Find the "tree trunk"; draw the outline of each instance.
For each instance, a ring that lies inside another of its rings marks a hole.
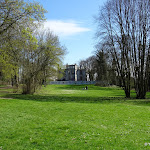
[[[11,77],[11,82],[13,89],[13,93],[16,93],[18,90],[18,86],[17,75],[15,75]]]
[[[146,94],[146,90],[145,92],[142,88],[139,88],[136,92],[136,98],[139,99],[145,99]]]
[[[21,94],[33,94],[33,90],[31,86],[31,79],[26,79],[23,87],[23,93]]]
[[[127,98],[130,98],[130,79],[123,79],[123,87],[125,94],[126,99]],[[127,80],[129,81],[126,81]]]
[[[135,81],[137,82],[136,85],[136,98],[139,99],[145,99],[146,95],[146,86],[145,81],[143,84],[143,80],[141,81],[142,80],[137,80],[139,81]]]
[[[130,90],[129,89],[125,89],[125,92],[126,98],[130,98]]]

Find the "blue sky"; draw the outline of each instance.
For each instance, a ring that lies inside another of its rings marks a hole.
[[[67,49],[67,53],[64,59],[64,64],[73,64],[78,63],[81,59],[85,59],[90,56],[94,54],[95,48],[94,49],[95,42],[94,35],[96,31],[96,23],[95,25],[93,16],[98,14],[99,6],[101,6],[108,0],[35,0],[41,3],[43,6],[48,12],[46,15],[47,22],[44,23],[45,28],[50,28],[54,33],[58,35],[61,43],[61,45],[65,45]]]

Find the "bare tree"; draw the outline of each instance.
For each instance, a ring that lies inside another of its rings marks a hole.
[[[81,60],[79,63],[80,68],[85,69],[87,74],[89,75],[90,82],[91,81],[95,80],[94,79],[94,74],[96,73],[95,66],[95,56],[91,56],[86,59],[84,60]]]
[[[133,56],[134,70],[135,88],[136,88],[137,98],[143,99],[145,97],[147,89],[148,77],[148,73],[150,66],[149,67],[150,49],[149,45],[150,43],[150,1],[144,0],[142,1],[138,1],[136,5],[137,6],[134,13],[131,15],[135,15],[132,17],[133,19],[132,38],[133,40],[134,58]]]
[[[142,0],[109,0],[101,10],[97,18],[98,24],[98,28],[97,37],[99,37],[101,43],[106,46],[105,50],[110,54],[112,58],[115,62],[117,74],[121,78],[126,97],[130,97],[130,87],[131,77],[135,78],[135,83],[137,98],[145,98],[147,77],[146,76],[147,72],[146,65],[148,68],[148,61],[147,57],[148,51],[148,45],[149,21],[150,17],[149,16],[150,2],[146,0],[140,1]],[[146,61],[147,58],[147,63]]]

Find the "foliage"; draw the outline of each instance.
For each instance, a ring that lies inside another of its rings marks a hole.
[[[0,50],[0,55],[1,71],[5,79],[9,79],[12,78],[12,80],[17,80],[15,79],[18,74],[18,68],[20,67],[19,62],[20,64],[20,57],[24,40],[21,40],[26,37],[22,36],[22,32],[27,33],[27,31],[29,36],[29,32],[28,28],[34,27],[37,26],[40,21],[44,20],[44,15],[45,11],[42,6],[35,2],[33,3],[29,3],[25,2],[22,0],[10,0],[4,1],[6,0],[1,0],[0,3],[0,43],[1,41]],[[28,38],[27,36],[26,39]]]
[[[116,81],[117,81],[116,77],[115,68],[113,65],[113,63],[110,59],[107,53],[104,51],[102,46],[97,45],[96,48],[98,50],[96,50],[94,55],[87,58],[88,59],[82,60],[79,63],[80,68],[85,69],[90,81],[96,80],[97,81],[97,85],[105,86],[112,85],[118,85]]]
[[[37,3],[36,2],[32,3],[25,2],[22,0],[1,0],[0,3],[0,31],[1,39],[5,39],[6,41],[7,34],[10,33],[11,30],[15,30],[14,28],[22,26],[23,22],[25,24],[28,24],[30,22],[39,21],[43,20],[45,11],[42,6],[41,6]]]
[[[15,75],[14,74],[15,71],[13,71],[17,69],[17,67],[16,67],[11,63],[9,62],[11,62],[11,58],[9,56],[6,52],[5,50],[1,50],[0,48],[0,70],[3,74],[3,80],[5,80],[11,78],[11,75]]]
[[[44,8],[35,2],[31,3],[20,0],[2,0],[0,3],[0,15],[1,13],[0,20],[0,41],[3,41],[0,47],[0,64],[1,62],[0,70],[1,74],[6,78],[11,79],[12,85],[16,88],[18,88],[19,84],[22,84],[24,94],[29,94],[34,93],[38,86],[46,83],[46,79],[52,76],[56,71],[56,64],[60,64],[64,53],[65,49],[62,45],[61,47],[58,37],[53,34],[49,31],[42,31],[38,28],[41,24],[41,21],[45,21],[44,13],[46,12]]]
[[[107,74],[108,67],[108,63],[106,61],[107,57],[103,50],[97,50],[96,53],[96,61],[95,66],[97,74],[97,81],[108,81],[108,72]]]
[[[46,82],[47,77],[50,77],[52,72],[53,73],[56,70],[57,64],[61,62],[62,56],[63,56],[65,52],[65,48],[62,46],[60,44],[58,37],[52,34],[52,32],[48,31],[44,31],[37,34],[35,33],[36,38],[37,36],[38,44],[36,40],[32,35],[31,38],[33,39],[25,42],[25,47],[22,52],[22,60],[21,65],[22,63],[21,70],[22,68],[21,75],[22,73],[21,77],[24,85],[23,88],[23,93],[25,94],[29,94],[34,93],[36,89],[38,86],[43,84],[43,82]],[[26,44],[28,43],[29,45]],[[34,44],[35,42],[35,46]]]

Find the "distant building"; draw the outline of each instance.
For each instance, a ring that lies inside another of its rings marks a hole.
[[[65,80],[68,81],[77,81],[77,65],[66,65],[65,74]]]
[[[65,81],[87,81],[86,76],[86,70],[85,69],[77,68],[79,67],[75,64],[76,65],[66,65],[65,74]]]
[[[77,81],[87,81],[86,70],[84,69],[78,69],[77,72]]]

